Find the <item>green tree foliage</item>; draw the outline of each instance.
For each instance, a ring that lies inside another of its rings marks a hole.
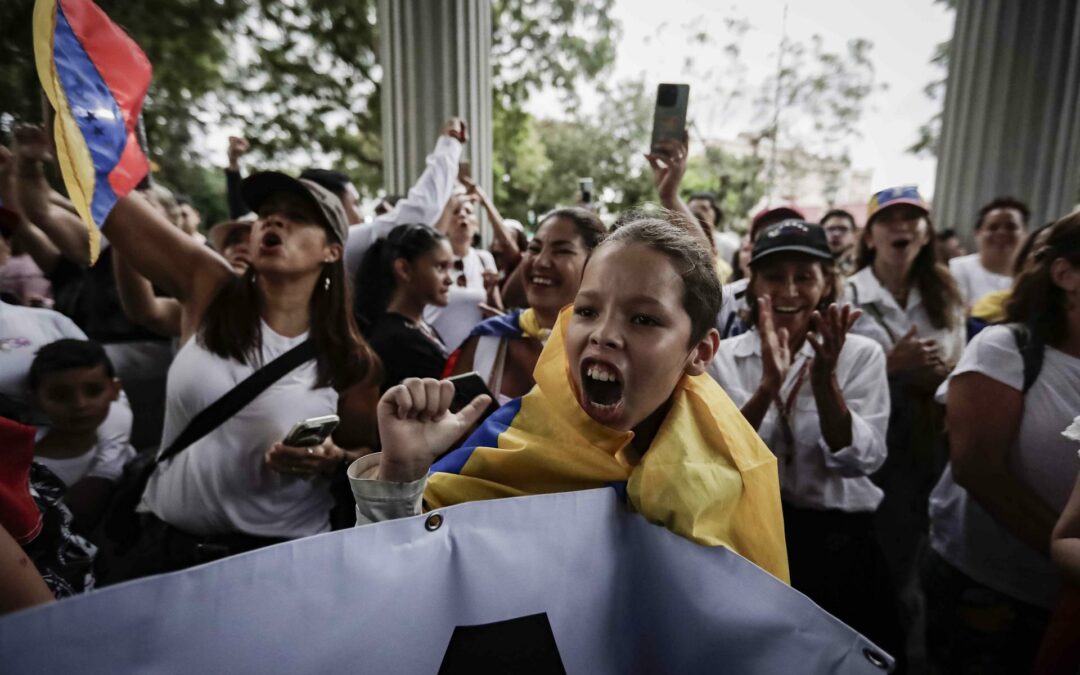
[[[157,176],[178,191],[191,194],[196,206],[207,214],[206,221],[224,216],[224,208],[218,196],[224,191],[199,166],[203,159],[193,146],[193,141],[216,116],[207,106],[207,98],[224,87],[220,64],[227,60],[230,37],[228,26],[246,9],[244,0],[174,0],[154,2],[131,2],[127,0],[99,0],[97,5],[132,35],[146,53],[154,68],[153,86],[144,104],[144,120],[151,149],[151,160],[159,167]],[[0,102],[0,119],[6,126],[15,121],[39,122],[41,118],[40,86],[35,69],[32,45],[32,26],[33,0],[5,0],[0,6],[0,85],[7,94]]]
[[[222,160],[223,149],[203,147],[206,130],[224,125],[241,128],[252,140],[255,161],[297,169],[314,163],[341,168],[351,175],[363,193],[372,195],[381,187],[380,91],[376,49],[375,0],[99,0],[98,4],[137,40],[154,65],[154,83],[145,105],[146,125],[159,180],[192,197],[211,223],[221,211],[221,178],[212,167]],[[522,190],[504,175],[530,182],[542,172],[545,161],[533,122],[523,108],[530,95],[548,88],[572,103],[577,85],[603,73],[612,64],[618,29],[610,16],[614,0],[493,0],[493,62],[497,199],[509,201]],[[39,91],[31,46],[32,0],[7,0],[0,4],[0,83],[9,94],[0,104],[0,123],[7,125],[14,119],[40,121]]]
[[[599,207],[612,211],[618,211],[655,198],[651,171],[641,154],[648,149],[653,103],[642,82],[626,82],[613,88],[601,87],[599,91],[602,97],[597,114],[590,116],[576,115],[568,121],[541,120],[537,124],[537,130],[547,161],[536,185],[529,190],[528,207],[538,213],[560,205],[574,204],[578,201],[579,177],[592,177]]]

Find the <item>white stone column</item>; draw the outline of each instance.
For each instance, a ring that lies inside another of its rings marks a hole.
[[[425,157],[432,148],[443,120],[451,116],[460,116],[468,122],[469,141],[461,159],[470,161],[472,178],[491,195],[492,191],[492,93],[490,60],[492,27],[491,0],[379,0],[377,7],[377,24],[379,32],[379,52],[382,69],[382,128],[385,187],[391,193],[404,194],[423,170]]]
[[[998,195],[1012,195],[1030,204],[1033,224],[1037,225],[1070,212],[1080,196],[1080,4],[1075,0],[958,0],[950,61],[934,200],[937,227],[953,227],[969,239],[979,207]]]

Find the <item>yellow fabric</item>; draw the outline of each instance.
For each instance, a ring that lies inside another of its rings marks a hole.
[[[1011,295],[1011,289],[991,292],[985,295],[975,302],[969,314],[974,318],[980,319],[992,324],[1003,323],[1007,320],[1005,306]]]
[[[53,56],[53,43],[56,19],[56,0],[38,0],[35,5],[33,19],[33,38],[36,67],[45,93],[55,111],[55,142],[58,162],[72,203],[83,221],[87,224],[91,265],[97,260],[100,249],[100,232],[92,217],[91,206],[96,182],[95,169],[88,146],[70,110],[67,99],[58,77]]]
[[[543,342],[547,340],[551,333],[551,329],[541,327],[535,312],[532,308],[527,308],[521,312],[518,319],[518,323],[525,337],[533,338]]]
[[[715,265],[718,278],[722,284],[727,283],[729,278],[731,277],[734,271],[731,265],[725,260],[719,256],[715,256]]]
[[[632,507],[650,521],[665,526],[677,534],[707,546],[725,545],[785,582],[789,580],[776,459],[729,398],[708,375],[684,376],[673,394],[670,409],[646,454],[636,463],[629,445],[634,433],[617,431],[593,421],[579,406],[570,378],[563,339],[571,310],[565,308],[534,370],[537,385],[521,400],[520,410],[506,429],[498,428],[497,447],[476,447],[459,473],[432,473],[424,497],[429,509],[469,501],[596,488],[627,480],[627,496]]]

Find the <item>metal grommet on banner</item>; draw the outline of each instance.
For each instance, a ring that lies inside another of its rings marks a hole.
[[[880,653],[868,648],[863,648],[863,656],[874,666],[883,670],[888,670],[888,662],[886,657]]]
[[[433,532],[439,529],[443,523],[444,520],[442,515],[438,513],[432,513],[425,519],[425,527],[429,532]]]

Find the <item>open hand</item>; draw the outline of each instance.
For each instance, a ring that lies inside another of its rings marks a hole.
[[[264,455],[265,462],[271,469],[288,476],[307,478],[326,473],[339,466],[345,458],[345,451],[334,444],[332,440],[328,439],[316,446],[304,447],[297,447],[287,446],[282,443],[276,443]]]
[[[451,413],[449,409],[454,397],[453,383],[443,380],[411,378],[391,388],[382,396],[377,408],[377,417],[383,454],[380,462],[379,479],[400,482],[411,482],[424,476],[435,459],[446,451],[474,425],[491,402],[487,394],[477,397],[457,413]]]
[[[848,303],[841,308],[833,302],[826,310],[824,315],[815,311],[812,316],[811,320],[814,333],[808,333],[806,338],[815,352],[811,370],[812,381],[827,380],[834,374],[848,332],[862,313],[861,310],[853,310]]]
[[[790,350],[788,329],[784,328],[776,329],[773,316],[771,299],[767,294],[757,298],[758,312],[758,319],[757,326],[761,343],[762,355],[762,381],[760,386],[774,396],[778,395],[792,362],[792,355]]]

